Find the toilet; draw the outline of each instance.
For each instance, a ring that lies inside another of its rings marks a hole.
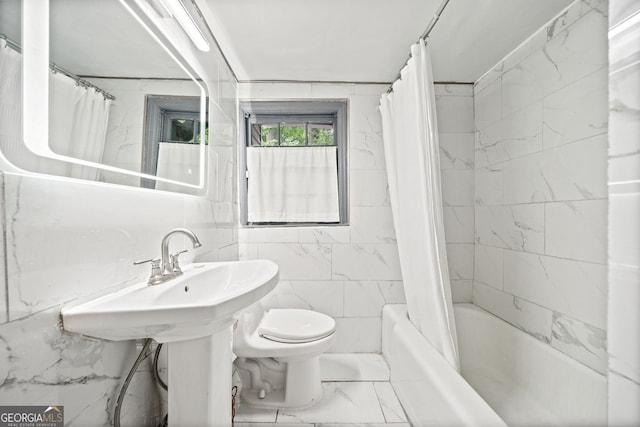
[[[310,407],[322,398],[320,375],[319,356],[329,348],[335,340],[335,320],[325,314],[303,309],[273,309],[265,311],[259,302],[249,307],[240,314],[233,338],[233,351],[237,357],[234,363],[242,384],[241,401],[252,407],[273,409],[277,408],[300,409]]]

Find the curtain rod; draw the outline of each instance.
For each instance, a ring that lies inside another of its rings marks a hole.
[[[439,19],[442,13],[446,7],[450,0],[443,0],[429,23],[427,27],[418,40],[418,43],[421,39],[426,41]],[[407,64],[411,57],[411,54],[409,56],[400,69],[396,78],[394,81],[401,78],[401,71]],[[393,83],[388,87],[387,93],[392,92],[393,88]]]
[[[93,88],[97,92],[103,95],[105,99],[113,100],[117,99],[115,97],[97,86],[77,76],[58,66],[52,62],[50,62],[49,65],[51,72],[55,73],[59,73],[64,75],[70,78],[76,82],[76,84],[86,88]],[[22,52],[21,46],[17,43],[8,38],[5,34],[0,34],[0,39],[5,40],[6,46],[14,50],[19,53],[23,53]]]

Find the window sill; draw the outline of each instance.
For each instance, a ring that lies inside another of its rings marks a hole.
[[[348,227],[350,223],[251,223],[247,224],[241,224],[242,228],[252,229],[261,228],[289,228],[293,227],[302,228],[309,228],[332,227]]]

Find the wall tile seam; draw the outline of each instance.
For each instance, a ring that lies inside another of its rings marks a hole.
[[[501,98],[500,107],[501,111],[500,118],[486,124],[481,128],[476,130],[477,132],[481,132],[487,128],[507,119],[516,114],[537,103],[542,103],[542,109],[544,113],[544,101],[548,98],[560,91],[587,78],[591,77],[595,74],[600,72],[603,70],[608,68],[608,64],[607,64],[594,71],[575,80],[569,82],[553,91],[546,94],[532,102],[526,104],[517,109],[512,111],[505,116],[503,113],[503,107],[504,103],[503,100],[502,79],[503,75],[500,76],[500,82],[501,90],[500,88]],[[541,123],[544,124],[544,117]]]
[[[471,98],[474,96],[471,94],[438,94],[440,95],[435,95],[435,99],[436,101],[443,98]],[[472,85],[472,83],[468,83],[468,85]]]
[[[475,284],[476,282],[489,287],[495,290],[496,290],[500,291],[504,293],[509,293],[503,290],[505,289],[502,287],[497,287],[493,285],[482,281],[474,277],[473,279],[472,279]],[[503,261],[503,266],[504,264],[504,258]],[[513,294],[508,294],[511,295]]]
[[[598,137],[609,134],[608,125],[607,128],[600,132],[584,137],[558,144],[548,147],[544,148],[544,137],[543,140],[543,149],[537,153],[551,151],[558,148],[565,147],[568,145],[581,142]],[[542,124],[544,127],[545,123],[543,120]],[[534,152],[530,154],[535,154]]]
[[[634,384],[640,387],[640,382],[620,372],[613,368],[609,365],[607,370],[609,374],[613,374],[633,383]],[[615,355],[612,356],[615,357]]]
[[[444,167],[442,166],[442,162],[440,162],[440,172],[445,171],[471,171],[475,169],[475,167],[473,166],[468,166],[460,168],[454,167]]]
[[[467,130],[456,131],[452,131],[448,130],[449,131],[440,131],[439,130],[438,135],[446,135],[469,134],[475,134],[476,131],[475,130],[471,131]]]
[[[470,204],[451,204],[444,202],[443,203],[443,208],[474,208],[473,201],[471,201]]]
[[[541,108],[544,113],[544,102],[547,98],[556,93],[554,92],[525,105],[523,107],[511,112],[505,116],[502,115],[502,109],[503,103],[501,100],[500,105],[501,113],[500,118],[494,120],[494,121],[485,123],[481,128],[476,127],[475,132],[479,133],[483,133],[489,128],[500,123],[505,121],[509,119],[516,114],[520,113],[524,110],[533,106],[538,103],[542,104]],[[563,145],[583,139],[606,133],[608,133],[608,129],[593,135],[564,143],[556,145],[554,147]],[[568,85],[579,82],[584,78],[588,77],[592,74],[576,80]],[[542,119],[540,122],[541,126],[545,125],[544,117]],[[591,74],[596,73],[602,70],[599,70]],[[562,88],[563,90],[566,86]],[[544,116],[543,114],[540,116]]]
[[[508,295],[523,301],[529,304],[535,305],[549,312],[553,315],[553,313],[557,313],[565,317],[573,320],[580,323],[588,325],[596,329],[607,332],[606,330],[593,325],[583,320],[572,317],[567,314],[542,304],[538,302],[533,301],[527,298],[511,292],[507,290],[503,290],[502,292]],[[552,320],[551,326],[553,326],[553,318]]]
[[[526,202],[512,203],[488,204],[475,204],[474,207],[481,208],[507,207],[514,206],[543,205],[550,204],[565,203],[570,203],[574,202],[576,203],[594,201],[607,201],[610,199],[607,197],[600,197],[596,198],[570,199],[566,199],[543,201]]]
[[[530,336],[543,343],[550,346],[555,350],[566,354],[559,349],[552,346],[551,345],[552,330],[553,322],[552,322],[548,331],[548,335],[541,336],[525,329],[520,325],[513,323],[508,319],[495,312],[488,308],[482,305],[479,305],[474,303],[474,304],[505,322]],[[507,292],[503,292],[506,294],[515,298],[525,301],[529,304],[533,304],[544,310],[549,312],[552,316],[552,310],[538,304],[528,301],[525,299]]]
[[[232,241],[228,243],[221,246],[218,246],[214,248],[211,249],[213,250],[218,250],[225,249],[238,245],[238,242],[236,241]]]
[[[303,240],[292,240],[270,241],[259,242],[251,241],[232,242],[227,245],[217,248],[222,249],[232,246],[236,244],[241,245],[253,244],[254,245],[292,245],[296,244],[301,245],[314,245],[318,246],[323,245],[356,245],[354,246],[363,245],[367,245],[388,244],[392,245],[397,244],[397,238],[384,238],[376,240],[353,240],[350,235],[350,238],[348,242],[322,242]],[[365,206],[362,208],[377,208],[370,206]],[[472,206],[453,206],[456,207],[474,207]],[[333,246],[329,249],[333,252]]]
[[[479,242],[476,241],[474,245],[484,246],[496,249],[501,249],[504,251],[508,251],[516,253],[521,253],[531,255],[542,256],[555,259],[566,261],[576,262],[598,266],[609,266],[607,261],[601,263],[599,262],[587,261],[579,259],[570,258],[554,255],[543,253],[520,250],[499,246],[490,245],[485,243]]]
[[[491,162],[484,164],[481,166],[476,165],[474,169],[483,169],[492,167],[496,167],[498,164],[502,164],[503,166],[511,161],[521,159],[532,156],[537,155],[541,153],[546,153],[568,146],[568,145],[583,142],[587,140],[610,134],[608,131],[593,135],[583,138],[545,148],[544,147],[544,142],[542,141],[543,148],[535,151],[520,155],[515,156],[504,160],[500,160],[495,162]],[[483,147],[481,146],[475,149],[475,153],[482,151]],[[500,170],[504,171],[504,167]],[[465,168],[460,170],[466,170]]]

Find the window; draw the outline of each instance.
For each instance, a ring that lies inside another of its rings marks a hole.
[[[347,224],[346,199],[346,101],[304,101],[266,102],[241,103],[245,124],[243,131],[244,142],[240,159],[241,176],[245,178],[241,182],[241,219],[244,224],[253,226],[286,225]]]
[[[160,95],[147,95],[145,110],[145,136],[142,154],[142,172],[151,175],[156,175],[158,171],[158,162],[159,146],[161,142],[184,144],[200,144],[200,98],[196,97],[170,96]],[[141,186],[147,188],[154,188],[156,184],[155,180],[141,178]],[[208,129],[209,124],[205,123],[205,144],[207,143]]]
[[[274,146],[336,146],[335,133],[335,115],[329,115],[322,116],[318,115],[299,115],[297,116],[255,116],[250,118],[251,128],[251,146],[273,147]]]

